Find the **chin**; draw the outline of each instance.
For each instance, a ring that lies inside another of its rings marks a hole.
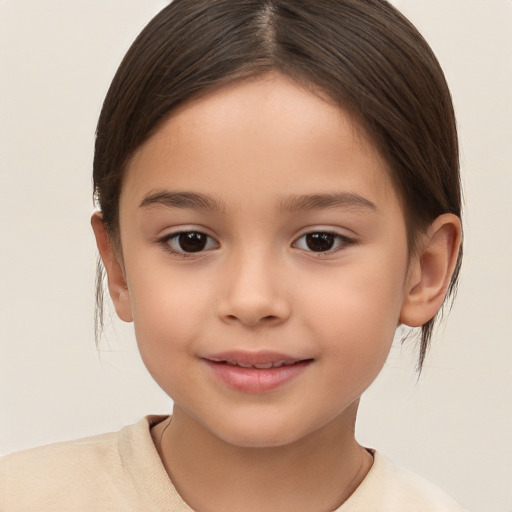
[[[234,421],[222,428],[212,430],[212,433],[230,445],[242,448],[275,448],[289,445],[303,438],[308,436],[309,432],[298,432],[288,424],[281,424],[273,422],[253,422],[250,424],[239,423]]]
[[[289,445],[298,440],[296,437],[281,433],[265,433],[259,432],[257,433],[232,433],[232,435],[224,436],[223,440],[233,446],[236,446],[242,448],[257,448],[261,449],[268,448],[275,448]]]

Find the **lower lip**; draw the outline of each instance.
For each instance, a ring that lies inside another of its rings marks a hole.
[[[303,361],[290,365],[266,369],[247,368],[205,360],[206,363],[210,368],[216,377],[229,387],[236,390],[248,393],[262,393],[271,391],[289,382],[304,372],[307,367],[312,361]]]

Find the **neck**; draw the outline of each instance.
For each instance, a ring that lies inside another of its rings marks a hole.
[[[372,459],[368,452],[358,445],[353,435],[358,402],[354,402],[342,415],[309,436],[284,446],[257,448],[235,446],[220,439],[204,428],[179,407],[175,406],[172,421],[163,423],[153,428],[152,435],[164,465],[175,487],[186,502],[195,510],[201,512],[229,512],[233,511],[258,512],[269,510],[304,512],[332,511],[339,507],[352,494],[362,481],[371,467]]]

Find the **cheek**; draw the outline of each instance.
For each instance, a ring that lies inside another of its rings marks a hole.
[[[346,299],[339,301],[339,307],[325,312],[324,321],[317,325],[315,336],[324,340],[322,362],[325,370],[323,374],[325,388],[347,392],[351,400],[356,399],[368,388],[378,375],[386,362],[394,337],[396,324],[389,321],[389,315],[385,318],[369,304],[365,307],[361,307],[356,304],[354,298]]]
[[[336,276],[327,276],[322,280],[317,280],[315,286],[309,288],[302,304],[302,310],[310,312],[304,316],[307,328],[315,338],[323,341],[325,351],[342,365],[349,378],[356,378],[362,373],[377,374],[387,358],[398,323],[403,297],[403,283],[407,259],[399,254],[394,258],[382,258],[370,261],[361,260],[350,268],[350,272],[345,268],[340,270]]]
[[[153,266],[146,263],[144,269],[132,272],[134,279],[129,281],[129,286],[136,337],[140,353],[149,371],[158,379],[158,375],[165,373],[170,374],[170,368],[180,364],[181,356],[194,354],[194,340],[199,339],[205,327],[208,313],[212,308],[208,308],[207,281],[190,281],[185,273],[168,272],[160,266]],[[158,272],[149,269],[158,268]]]

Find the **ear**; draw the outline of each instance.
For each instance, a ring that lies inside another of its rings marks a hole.
[[[460,219],[452,214],[443,214],[435,219],[420,241],[419,250],[411,258],[403,305],[400,317],[400,322],[412,327],[418,327],[423,325],[435,316],[443,302],[456,264],[460,246],[462,233]]]
[[[119,256],[117,255],[109,236],[101,214],[100,212],[94,212],[91,218],[91,223],[100,255],[107,274],[109,291],[117,313],[120,319],[126,322],[130,322],[133,320],[129,290],[126,282],[124,269]]]

